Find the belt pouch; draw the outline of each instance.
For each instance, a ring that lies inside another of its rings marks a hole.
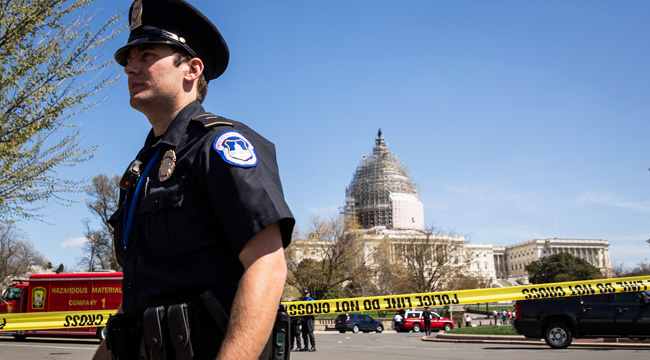
[[[273,348],[272,359],[277,360],[288,360],[290,355],[290,343],[286,341],[290,333],[290,317],[286,311],[286,306],[281,306],[281,308],[278,312],[272,335]]]
[[[111,358],[114,360],[137,360],[139,353],[139,343],[141,334],[136,328],[132,321],[125,314],[116,314],[109,318],[106,325],[107,333],[106,344],[111,353]]]
[[[288,360],[290,357],[289,344],[286,340],[290,333],[290,325],[291,319],[286,310],[286,306],[280,304],[276,317],[272,332],[268,341],[259,357],[260,360]]]
[[[187,304],[178,304],[169,306],[167,314],[167,320],[171,342],[176,356],[176,360],[191,360],[195,357],[190,339],[190,326],[189,309]],[[199,334],[194,334],[194,336],[199,336]]]
[[[144,336],[145,343],[150,360],[167,360],[165,337],[164,335],[166,331],[164,325],[165,311],[165,307],[159,306],[161,307],[152,307],[145,310],[143,318]]]

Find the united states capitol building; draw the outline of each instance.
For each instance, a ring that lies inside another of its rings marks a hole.
[[[498,247],[491,244],[480,244],[468,243],[463,236],[439,235],[425,230],[423,205],[420,199],[418,186],[412,178],[406,166],[398,156],[390,152],[380,129],[372,154],[363,156],[346,191],[344,213],[347,218],[354,218],[362,229],[363,236],[369,245],[387,241],[392,244],[390,258],[399,259],[399,247],[407,243],[423,242],[448,245],[464,247],[468,258],[464,265],[468,274],[479,275],[498,287],[528,283],[528,275],[524,268],[527,264],[553,254],[567,253],[583,259],[601,270],[604,276],[612,276],[608,241],[595,239],[566,239],[556,238],[531,240],[503,247]],[[321,259],[319,241],[316,236],[310,236],[306,239],[295,239],[294,246],[297,258],[308,258]]]

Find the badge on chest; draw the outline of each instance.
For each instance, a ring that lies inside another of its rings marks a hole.
[[[176,155],[174,150],[167,150],[164,155],[159,168],[158,175],[158,181],[162,182],[170,178],[175,168],[176,162]]]

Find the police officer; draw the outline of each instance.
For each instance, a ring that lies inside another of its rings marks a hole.
[[[431,335],[431,322],[432,314],[429,308],[430,307],[425,307],[425,308],[422,314],[423,317],[425,334],[428,336]]]
[[[291,319],[290,344],[290,348],[295,351],[298,351],[302,349],[301,342],[301,317],[297,316],[292,316]],[[294,348],[294,343],[296,344],[295,349]]]
[[[207,112],[202,106],[208,82],[217,78],[226,70],[230,53],[220,33],[207,17],[183,0],[135,0],[130,9],[130,35],[126,45],[116,51],[115,60],[122,65],[127,76],[131,106],[146,116],[152,128],[143,146],[121,181],[121,205],[112,218],[116,252],[124,269],[122,313],[121,318],[130,325],[112,326],[120,333],[131,331],[124,341],[128,342],[143,333],[140,327],[152,322],[142,318],[152,309],[159,311],[153,319],[164,332],[178,330],[170,315],[178,304],[186,306],[180,314],[181,324],[189,326],[193,358],[207,359],[222,358],[253,359],[258,357],[270,335],[286,277],[286,266],[283,249],[290,243],[294,219],[284,199],[273,144],[243,124]],[[229,318],[226,334],[222,333],[213,313],[201,294],[212,294]],[[155,343],[137,340],[138,354],[126,357],[151,356]],[[116,352],[102,344],[95,355],[96,359],[110,358]],[[168,333],[161,338],[167,342],[167,358],[174,359]],[[251,331],[251,320],[255,325],[255,331]]]
[[[314,315],[306,315],[302,317],[302,334],[304,345],[304,347],[298,351],[308,351],[312,352],[316,351],[315,345],[314,328]],[[310,295],[310,291],[306,289],[304,292],[304,301],[314,301],[315,299]],[[311,344],[311,347],[308,345]]]

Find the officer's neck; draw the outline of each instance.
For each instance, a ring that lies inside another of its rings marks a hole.
[[[148,119],[152,127],[155,136],[157,137],[163,135],[180,111],[193,101],[187,101],[169,104],[167,106],[149,109],[144,113]]]

